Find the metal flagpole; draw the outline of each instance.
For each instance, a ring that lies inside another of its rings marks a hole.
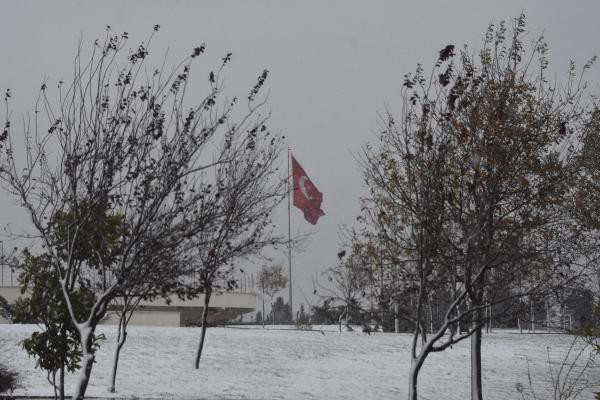
[[[290,152],[291,150],[288,146],[288,178],[287,182],[288,190],[288,268],[289,290],[289,305],[291,314],[292,322],[294,319],[292,298],[292,273],[291,268],[292,264],[291,245],[291,197],[292,191],[290,183],[291,176],[290,171]]]

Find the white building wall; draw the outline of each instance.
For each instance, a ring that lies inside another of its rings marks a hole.
[[[217,292],[212,294],[210,299],[209,308],[246,308],[252,311],[256,308],[257,295],[253,293]],[[204,307],[204,295],[200,294],[197,298],[190,300],[181,300],[176,296],[170,296],[170,305],[167,305],[166,301],[160,298],[150,301],[141,301],[140,306],[160,306],[183,307]]]
[[[181,326],[181,313],[182,307],[186,309],[192,308],[202,308],[204,305],[204,295],[200,295],[199,297],[192,300],[181,300],[176,296],[171,296],[171,301],[168,306],[166,301],[160,298],[150,301],[144,301],[140,302],[140,306],[146,306],[154,308],[153,310],[142,310],[138,308],[134,313],[130,323],[131,325],[154,326]],[[211,296],[209,307],[211,309],[245,309],[249,312],[256,310],[257,295],[253,293],[217,292]],[[21,295],[19,287],[0,287],[0,295],[4,297],[10,304],[14,304],[17,298]],[[115,314],[109,314],[103,321],[104,324],[118,324],[118,319]],[[10,322],[0,318],[0,324]],[[160,310],[156,311],[156,307],[160,307]]]
[[[130,321],[130,326],[180,326],[180,311],[154,311],[136,310],[133,315]],[[107,325],[117,325],[119,321],[118,315],[114,313],[109,313],[102,321],[101,323]]]
[[[9,304],[14,304],[19,297],[21,296],[20,289],[19,287],[0,287],[0,295],[6,299]]]

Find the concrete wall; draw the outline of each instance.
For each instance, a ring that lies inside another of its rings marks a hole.
[[[209,308],[246,308],[250,312],[256,309],[257,295],[253,293],[219,292],[213,293],[210,299]],[[176,296],[170,296],[170,307],[204,307],[204,295],[202,294],[196,298],[191,300],[181,300]],[[168,306],[166,302],[162,299],[157,299],[153,301],[144,301],[140,302],[140,305],[145,306]]]
[[[248,312],[255,310],[257,295],[253,293],[247,293],[225,292],[220,293],[216,292],[211,296],[209,308],[237,308],[248,309]],[[144,301],[140,302],[141,306],[176,307],[203,307],[204,303],[204,295],[202,294],[196,298],[191,300],[181,300],[176,296],[170,296],[170,305],[164,300],[160,298],[153,301]],[[20,288],[16,287],[0,287],[0,295],[4,297],[12,305],[20,295]]]
[[[164,299],[157,299],[153,301],[142,301],[131,319],[130,325],[155,326],[184,326],[200,324],[201,315],[204,304],[204,294],[192,300],[181,300],[175,296],[171,296],[169,305]],[[237,317],[242,314],[254,311],[256,307],[257,295],[252,293],[221,292],[213,294],[210,299],[208,319],[209,323],[220,323]],[[20,296],[20,287],[0,287],[0,294],[12,305]],[[118,324],[118,319],[115,314],[110,313],[101,323],[108,324]],[[9,322],[0,318],[0,324]]]
[[[180,311],[156,311],[136,310],[133,315],[130,321],[130,325],[135,326],[181,326],[180,315]],[[107,316],[102,320],[102,324],[111,325],[117,325],[119,321],[118,317],[115,313],[109,312]]]

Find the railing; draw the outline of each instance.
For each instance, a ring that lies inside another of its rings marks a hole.
[[[258,293],[257,283],[255,280],[255,275],[252,273],[242,273],[238,272],[231,277],[237,282],[237,287],[233,288],[230,292],[239,293],[245,293],[254,294]],[[197,274],[193,273],[193,274],[188,275],[188,280],[189,279],[193,282],[198,282],[199,278]]]
[[[1,263],[0,260],[0,287],[18,287],[19,285],[18,279],[19,275],[19,271],[13,266]],[[243,273],[236,276],[238,285],[237,289],[233,290],[234,292],[243,293],[256,293],[257,289],[254,274],[247,274]]]
[[[240,273],[237,277],[238,288],[237,288],[236,292],[247,293],[256,293],[257,291],[254,274]]]
[[[19,274],[17,270],[9,265],[3,264],[0,263],[0,287],[19,287],[18,278]]]

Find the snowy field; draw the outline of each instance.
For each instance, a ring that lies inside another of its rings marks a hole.
[[[132,327],[121,356],[115,397],[126,398],[243,399],[406,399],[409,362],[408,352],[410,335],[404,334],[375,333],[370,336],[357,332],[338,333],[335,327],[322,327],[325,332],[261,329],[209,328],[205,350],[199,371],[192,368],[199,328],[172,328]],[[556,334],[520,335],[516,332],[496,331],[483,337],[483,359],[484,397],[488,400],[522,399],[516,388],[519,384],[528,389],[528,364],[538,398],[552,399],[549,381],[548,353],[552,361],[560,361],[571,344],[571,337]],[[469,397],[469,342],[464,342],[441,354],[434,354],[427,360],[420,376],[420,393],[422,399],[465,399]],[[19,346],[19,341],[29,335],[35,327],[30,325],[0,325],[0,362],[18,371],[22,377],[21,388],[14,395],[44,396],[52,393],[43,373]],[[115,326],[101,326],[99,331],[108,337],[98,352],[87,396],[108,397],[107,386],[116,330]],[[586,391],[580,398],[593,399],[591,392]],[[74,378],[67,377],[69,393]],[[597,368],[594,372],[600,384],[600,373]]]

